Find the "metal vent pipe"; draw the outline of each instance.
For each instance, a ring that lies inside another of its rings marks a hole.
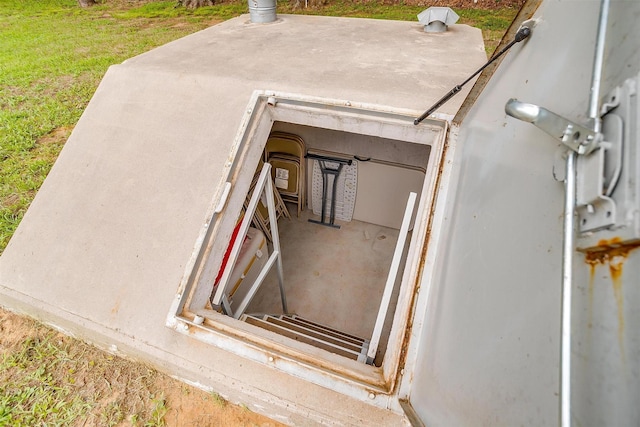
[[[276,0],[248,0],[248,3],[250,15],[250,19],[252,23],[269,23],[274,21],[277,19],[276,12]]]

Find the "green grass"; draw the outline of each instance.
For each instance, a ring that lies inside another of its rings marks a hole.
[[[4,249],[56,159],[66,139],[85,108],[106,70],[111,65],[206,27],[214,23],[247,12],[245,0],[234,0],[194,10],[178,7],[175,1],[142,2],[137,8],[126,2],[106,0],[91,9],[79,9],[75,0],[1,0],[0,8],[0,254]],[[402,4],[390,5],[378,0],[363,2],[335,0],[307,8],[295,7],[294,0],[284,0],[278,3],[278,12],[404,20],[414,20],[423,7]],[[476,10],[457,10],[462,22],[482,28],[488,52],[492,52],[515,14],[515,9],[504,8],[496,11]]]
[[[492,54],[501,40],[505,32],[517,14],[517,10],[512,8],[506,8],[492,11],[490,10],[480,10],[468,9],[458,11],[460,18],[460,22],[472,26],[482,29],[485,45],[485,49],[488,55]]]
[[[37,425],[69,425],[77,418],[85,416],[90,407],[81,396],[73,393],[73,386],[53,372],[64,371],[71,360],[65,348],[54,344],[50,336],[43,339],[27,339],[18,350],[4,357],[0,363],[0,371],[4,380],[0,385],[0,426],[27,427]]]
[[[156,397],[152,401],[153,407],[151,413],[150,419],[143,425],[146,427],[155,427],[164,426],[165,422],[164,418],[168,411],[168,409],[166,406],[166,402],[163,396]]]
[[[212,18],[224,20],[246,13],[248,9],[246,3],[242,1],[237,1],[221,3],[214,6],[207,6],[196,9],[187,9],[177,6],[177,1],[158,1],[116,13],[113,15],[119,18],[129,19],[134,18],[183,18],[192,22],[197,22],[203,18]]]

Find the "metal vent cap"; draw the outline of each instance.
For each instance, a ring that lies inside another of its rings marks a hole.
[[[424,32],[446,32],[448,25],[453,25],[458,21],[459,17],[450,7],[430,7],[417,15],[419,22],[424,25]]]

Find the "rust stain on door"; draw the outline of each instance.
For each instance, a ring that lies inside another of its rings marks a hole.
[[[623,304],[622,281],[623,268],[624,258],[616,257],[609,260],[609,268],[612,282],[613,290],[618,312],[618,338],[622,356],[624,357],[624,343],[623,339],[624,335],[624,317]]]
[[[609,269],[614,297],[616,302],[618,318],[618,339],[622,357],[625,358],[624,345],[624,326],[625,328],[624,315],[623,278],[623,269],[624,263],[630,252],[640,246],[640,241],[625,242],[624,244],[618,236],[612,239],[599,241],[596,247],[585,251],[585,261],[590,267],[589,296],[589,327],[591,327],[591,320],[593,304],[593,297],[596,268],[599,265],[607,265]]]
[[[589,282],[588,292],[589,298],[589,305],[588,316],[589,314],[588,323],[588,328],[590,329],[592,328],[593,308],[593,301],[594,287],[596,268],[596,263],[590,263],[587,261],[589,265],[590,269]]]

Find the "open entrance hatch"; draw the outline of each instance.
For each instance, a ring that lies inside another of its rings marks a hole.
[[[422,126],[413,126],[413,111],[270,92],[255,91],[225,167],[220,184],[169,315],[168,326],[209,343],[257,361],[273,365],[296,376],[352,394],[353,383],[388,392],[393,386],[420,268],[439,163],[446,132],[446,121],[428,119]]]

